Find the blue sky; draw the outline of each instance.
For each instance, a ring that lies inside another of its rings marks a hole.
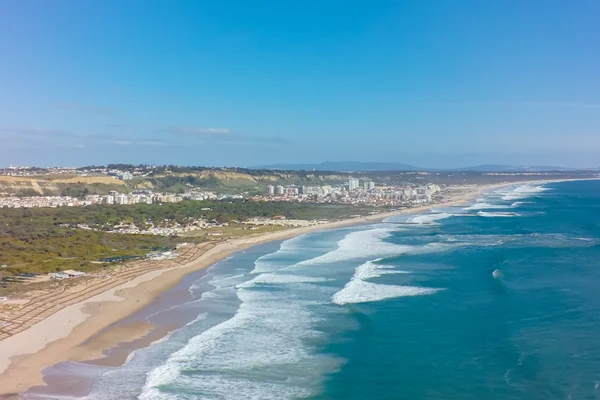
[[[433,167],[449,167],[487,163],[560,165],[587,167],[600,167],[600,25],[600,1],[519,0],[485,1],[253,1],[57,0],[50,2],[22,0],[0,2],[0,165],[83,165],[113,162],[251,166],[258,164],[352,160],[361,161],[394,161]]]

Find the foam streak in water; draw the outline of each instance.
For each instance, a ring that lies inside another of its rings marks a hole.
[[[195,336],[182,348],[170,356],[165,363],[149,373],[140,400],[175,399],[203,399],[236,400],[241,398],[273,400],[302,398],[313,394],[324,372],[331,372],[337,369],[338,361],[332,357],[316,354],[306,341],[318,338],[320,334],[312,328],[315,318],[307,307],[317,305],[326,307],[328,303],[322,304],[311,282],[315,282],[317,278],[293,275],[275,274],[263,274],[237,288],[237,296],[241,304],[236,314],[230,319]],[[273,291],[258,283],[268,283],[279,286]],[[329,294],[321,299],[326,302]],[[293,290],[286,284],[293,284]]]
[[[447,213],[441,212],[443,213],[435,213],[419,215],[411,218],[407,221],[408,223],[419,224],[432,224],[439,220],[445,219],[454,216],[454,214]]]
[[[390,236],[392,232],[401,230],[397,228],[376,228],[367,230],[349,233],[346,237],[338,242],[338,248],[335,250],[318,257],[300,263],[297,265],[311,265],[340,262],[346,260],[375,257],[382,257],[402,254],[407,252],[413,247],[386,242],[384,239]]]
[[[326,278],[295,275],[289,274],[282,274],[268,273],[259,275],[247,282],[241,284],[236,287],[241,288],[246,288],[261,284],[270,284],[272,285],[279,284],[310,283],[323,282],[328,280]]]
[[[491,204],[483,202],[484,203],[476,203],[472,205],[465,208],[464,209],[464,210],[469,211],[473,210],[494,209],[504,209],[511,208],[511,206],[507,205],[495,204]]]
[[[482,217],[514,217],[521,216],[521,214],[508,212],[486,212],[480,211],[476,214]]]
[[[340,305],[379,301],[392,298],[432,294],[441,289],[408,286],[378,284],[366,281],[366,279],[377,278],[384,274],[397,273],[408,273],[405,271],[394,271],[390,270],[390,266],[381,265],[374,263],[377,261],[369,261],[357,267],[351,280],[347,283],[343,289],[334,294],[332,298],[333,303]]]
[[[427,288],[411,286],[405,286],[378,284],[368,282],[356,279],[351,281],[340,291],[333,296],[333,303],[340,305],[379,301],[387,299],[409,296],[415,296],[432,294],[442,289]]]
[[[502,195],[502,200],[509,201],[525,198],[538,195],[551,189],[542,186],[530,185],[529,184],[516,187],[504,189],[498,192],[498,193]]]

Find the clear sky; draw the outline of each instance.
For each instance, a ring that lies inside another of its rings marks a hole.
[[[600,2],[595,0],[355,1],[281,1],[35,0],[0,0],[0,165],[83,165],[116,162],[137,163],[248,166],[259,164],[353,160],[358,161],[394,161],[433,167],[454,167],[485,163],[561,165],[587,167],[600,167]]]

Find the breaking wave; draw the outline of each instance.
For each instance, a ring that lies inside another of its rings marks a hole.
[[[376,261],[369,261],[356,268],[354,275],[344,288],[333,295],[332,302],[339,305],[381,301],[382,300],[407,296],[412,296],[432,294],[442,289],[408,286],[382,284],[378,284],[366,281],[366,279],[370,279],[377,278],[384,274],[405,273],[409,273],[406,271],[393,270],[391,266],[376,264]]]
[[[515,217],[522,216],[522,214],[510,212],[489,212],[479,211],[476,215],[483,217]]]
[[[348,234],[341,240],[337,244],[337,249],[317,257],[298,263],[298,265],[310,265],[332,263],[354,259],[391,256],[401,254],[409,251],[413,247],[391,243],[383,240],[391,236],[392,232],[401,230],[398,228],[375,228],[372,229],[354,232]]]
[[[463,210],[470,211],[474,210],[493,209],[508,209],[512,207],[512,205],[492,204],[484,202],[480,202],[482,203],[476,203],[463,209]]]
[[[314,277],[297,275],[287,274],[265,273],[257,276],[249,281],[243,283],[236,286],[238,288],[248,288],[256,285],[265,284],[283,284],[306,283],[310,283],[323,282],[329,280],[321,277]]]
[[[334,372],[341,362],[332,357],[318,354],[305,341],[317,339],[321,333],[311,328],[314,318],[306,306],[320,303],[316,300],[307,300],[307,296],[301,296],[297,293],[238,288],[237,296],[242,303],[233,317],[193,337],[184,347],[170,355],[164,364],[149,372],[140,400],[175,399],[239,399],[242,392],[247,399],[292,399],[306,397],[312,394],[325,372]]]
[[[455,216],[456,215],[443,212],[441,213],[435,213],[419,215],[408,219],[406,223],[419,224],[432,224],[439,220],[441,220]]]
[[[516,187],[510,187],[496,192],[501,195],[502,200],[509,201],[521,199],[533,196],[538,195],[543,192],[550,190],[550,189],[543,186],[527,184]]]

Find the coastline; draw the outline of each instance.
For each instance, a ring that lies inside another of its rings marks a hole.
[[[25,330],[0,342],[0,353],[3,357],[0,361],[0,398],[18,398],[19,394],[34,386],[44,385],[42,369],[63,361],[83,361],[102,357],[104,351],[113,347],[119,343],[143,337],[148,333],[151,327],[135,327],[136,331],[122,332],[96,346],[84,346],[87,340],[105,329],[110,332],[112,325],[152,303],[160,294],[174,286],[190,273],[204,269],[228,257],[232,254],[262,243],[286,239],[320,230],[333,229],[381,221],[391,216],[426,212],[432,208],[456,205],[471,201],[487,191],[513,185],[557,182],[556,181],[527,181],[478,186],[473,190],[443,202],[426,204],[422,206],[306,227],[293,228],[282,231],[226,241],[210,248],[194,259],[180,266],[164,268],[145,273],[108,290],[82,301],[64,308]]]

